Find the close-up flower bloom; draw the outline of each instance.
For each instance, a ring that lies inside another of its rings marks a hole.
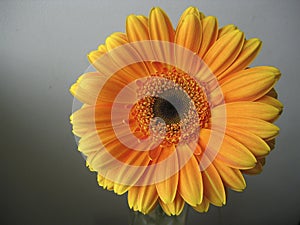
[[[79,137],[78,149],[84,156],[90,170],[96,172],[99,185],[120,195],[128,192],[128,204],[133,210],[148,214],[159,204],[167,215],[180,215],[186,203],[199,212],[207,212],[210,205],[222,206],[227,202],[226,189],[240,192],[246,188],[244,174],[253,175],[261,172],[265,163],[266,157],[274,147],[279,128],[273,124],[282,112],[283,106],[278,99],[274,87],[281,74],[279,70],[272,66],[263,66],[249,67],[261,49],[263,43],[257,38],[246,39],[245,34],[232,24],[219,28],[217,18],[213,16],[206,16],[195,7],[189,7],[182,14],[175,29],[166,13],[157,7],[150,11],[149,17],[138,15],[128,15],[126,22],[126,33],[119,32],[111,34],[101,46],[88,54],[88,59],[96,71],[84,73],[71,88],[70,92],[82,103],[81,107],[70,116],[74,134]]]

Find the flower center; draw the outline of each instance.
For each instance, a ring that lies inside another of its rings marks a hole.
[[[153,110],[154,117],[158,117],[164,120],[164,122],[168,125],[180,122],[181,118],[184,114],[188,113],[189,107],[189,102],[190,100],[188,96],[181,90],[177,90],[169,89],[158,95],[158,97],[154,97]]]
[[[140,100],[135,104],[131,112],[132,116],[136,122],[132,126],[133,131],[143,133],[143,135],[137,135],[140,136],[146,137],[152,134],[155,139],[163,139],[165,144],[176,144],[180,142],[188,142],[198,137],[200,128],[206,127],[210,116],[210,111],[209,104],[202,86],[201,86],[189,75],[175,68],[167,70],[166,68],[163,72],[158,72],[141,84],[139,89],[137,92]],[[155,126],[150,126],[151,121],[154,122]]]

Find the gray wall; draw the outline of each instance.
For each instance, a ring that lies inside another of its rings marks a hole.
[[[253,65],[275,65],[282,70],[282,78],[276,87],[285,106],[284,113],[277,123],[281,128],[281,133],[278,139],[276,148],[267,159],[267,164],[262,174],[254,177],[246,176],[248,187],[242,194],[229,191],[228,204],[221,209],[212,207],[207,214],[198,214],[190,211],[188,224],[233,225],[268,224],[277,225],[284,224],[297,225],[300,219],[300,185],[299,164],[300,156],[298,144],[299,137],[299,64],[300,60],[299,47],[299,22],[300,0],[265,0],[241,1],[237,0],[221,1],[204,0],[184,1],[161,0],[153,1],[138,0],[72,1],[8,1],[1,0],[0,5],[0,98],[1,105],[0,116],[1,143],[0,166],[1,183],[0,188],[0,224],[45,225],[74,225],[127,224],[128,209],[125,196],[120,197],[97,186],[95,174],[89,172],[82,157],[76,150],[76,145],[69,122],[69,117],[72,107],[72,97],[68,91],[69,87],[88,66],[86,54],[97,47],[112,32],[125,30],[125,17],[131,13],[147,15],[152,6],[160,6],[168,13],[175,25],[184,8],[190,5],[198,6],[206,15],[216,15],[219,19],[220,25],[234,23],[250,37],[260,37],[264,43],[263,50]]]

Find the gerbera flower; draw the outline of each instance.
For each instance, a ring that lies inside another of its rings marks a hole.
[[[186,203],[199,212],[206,212],[211,204],[222,207],[226,202],[226,187],[239,192],[244,190],[246,186],[243,174],[259,174],[265,162],[265,158],[274,147],[274,140],[279,131],[278,127],[273,124],[280,114],[283,106],[277,99],[277,95],[273,87],[280,76],[280,70],[271,66],[248,67],[261,49],[261,41],[256,38],[246,40],[243,32],[233,25],[228,25],[219,29],[217,18],[210,16],[204,16],[196,7],[189,7],[183,12],[175,30],[164,10],[157,8],[152,8],[149,17],[132,15],[128,16],[126,23],[126,33],[114,33],[106,39],[106,42],[88,55],[89,60],[96,70],[82,75],[69,91],[83,103],[82,107],[70,116],[74,134],[80,137],[78,149],[85,155],[88,167],[93,171],[97,172],[99,185],[118,194],[128,193],[128,202],[131,209],[147,214],[159,204],[167,215],[179,215]]]

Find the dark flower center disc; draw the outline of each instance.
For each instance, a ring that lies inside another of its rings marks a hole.
[[[180,121],[184,116],[184,114],[188,113],[189,107],[189,103],[190,101],[188,95],[183,92],[185,91],[180,90],[170,89],[165,91],[157,97],[155,97],[153,108],[154,117],[158,117],[164,120],[167,125],[170,124],[179,123]]]

